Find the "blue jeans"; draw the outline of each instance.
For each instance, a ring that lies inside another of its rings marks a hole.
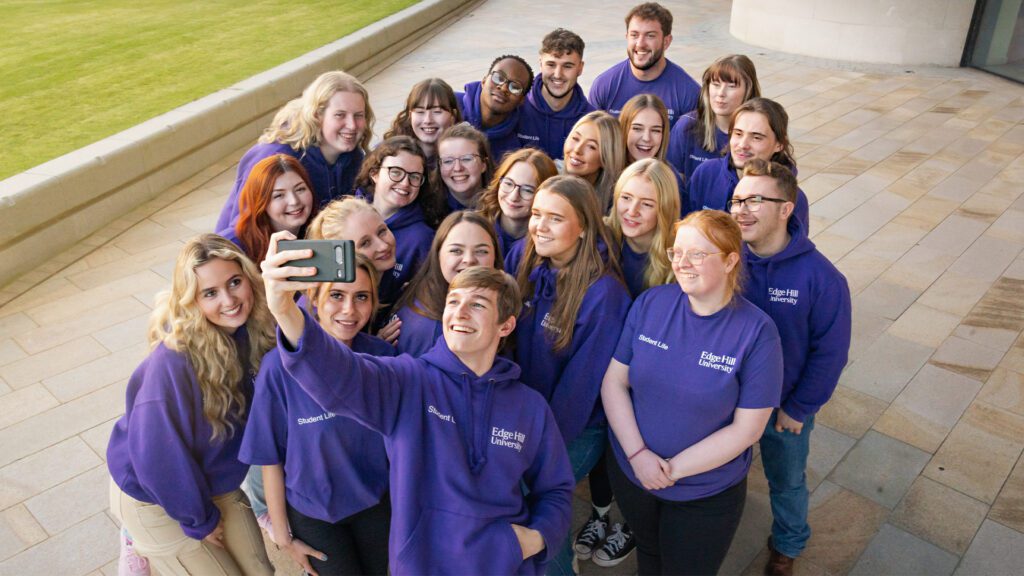
[[[809,436],[814,426],[814,415],[808,416],[799,435],[786,431],[776,433],[775,428],[778,410],[770,418],[760,442],[761,458],[770,489],[770,497],[773,516],[772,533],[772,542],[775,550],[789,557],[796,558],[801,554],[811,534],[811,529],[807,522],[809,494],[807,488],[805,473],[809,451]]]
[[[567,446],[568,453],[574,476],[574,481],[578,483],[581,479],[585,477],[599,460],[606,447],[608,430],[606,426],[599,426],[585,429],[580,435]],[[572,526],[561,547],[548,565],[546,571],[547,576],[566,576],[573,575],[572,562],[573,557],[572,544]]]
[[[248,497],[254,514],[257,518],[262,515],[268,512],[267,505],[265,500],[261,466],[252,465],[249,469],[246,478],[242,485],[242,489]]]

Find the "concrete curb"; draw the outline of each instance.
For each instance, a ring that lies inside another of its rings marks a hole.
[[[85,147],[0,181],[0,286],[6,286],[20,276],[72,247],[75,243],[197,173],[219,159],[255,141],[279,106],[300,94],[303,88],[322,72],[340,68],[364,80],[429,38],[432,33],[477,4],[479,0],[426,0],[295,59]],[[376,129],[381,131],[382,119],[378,119]]]

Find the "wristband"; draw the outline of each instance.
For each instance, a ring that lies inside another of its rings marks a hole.
[[[630,462],[637,456],[648,449],[644,444],[640,449],[627,458],[627,462]]]

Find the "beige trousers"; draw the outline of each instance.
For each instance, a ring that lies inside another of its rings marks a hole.
[[[245,496],[240,489],[214,497],[213,501],[220,511],[224,527],[224,549],[185,535],[178,522],[167,515],[163,508],[158,505],[141,502],[124,493],[111,480],[110,499],[112,512],[121,522],[132,538],[136,552],[147,558],[161,576],[215,575],[220,576],[273,576],[274,570],[267,556],[262,536]]]

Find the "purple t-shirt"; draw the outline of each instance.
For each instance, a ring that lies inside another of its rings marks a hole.
[[[593,82],[589,95],[589,101],[595,108],[607,111],[617,117],[625,103],[635,95],[645,93],[657,96],[663,101],[667,108],[670,127],[674,125],[677,119],[697,106],[700,94],[700,85],[679,66],[666,59],[666,67],[658,78],[648,81],[640,81],[632,74],[629,59],[613,66],[598,76]]]
[[[628,366],[634,412],[641,435],[647,447],[660,457],[668,459],[731,423],[736,408],[754,409],[779,406],[783,371],[780,339],[775,325],[767,315],[738,294],[732,304],[709,316],[699,316],[691,310],[688,297],[676,284],[650,288],[638,298],[629,313],[613,358]],[[680,480],[673,486],[654,493],[660,498],[676,501],[689,501],[714,495],[740,482],[747,474],[752,456],[749,448],[733,460],[717,468]],[[636,485],[640,486],[614,434],[610,433],[614,453],[622,470]]]

